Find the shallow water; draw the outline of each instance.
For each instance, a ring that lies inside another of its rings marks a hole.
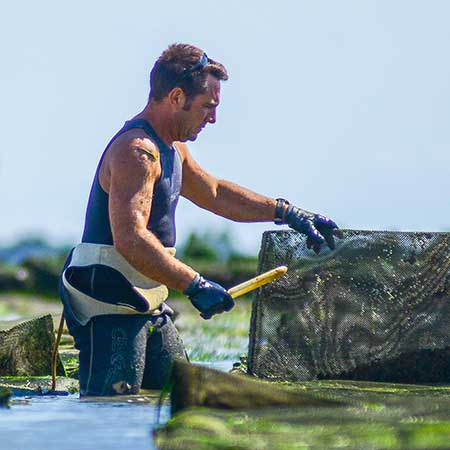
[[[154,450],[152,431],[157,425],[157,399],[143,396],[135,396],[107,399],[80,400],[77,394],[64,397],[13,397],[11,408],[0,408],[0,450],[121,450],[125,449],[140,450]],[[228,371],[232,366],[232,361],[221,361],[214,363],[205,363],[206,366]],[[159,424],[163,424],[169,419],[169,406],[163,405],[160,411]]]
[[[14,450],[58,450],[123,449],[144,450],[154,449],[151,432],[155,425],[156,406],[148,403],[130,403],[126,401],[92,402],[80,401],[76,395],[67,397],[34,397],[25,404],[13,404],[10,409],[0,409],[0,448]],[[161,423],[168,420],[168,407],[164,406],[161,411]]]
[[[23,398],[13,397],[12,405],[9,409],[0,408],[0,450],[113,450],[117,449],[154,450],[152,431],[157,425],[157,400],[141,401],[137,398],[124,397],[111,399],[79,400],[77,393],[68,397],[33,397]],[[182,334],[188,352],[193,362],[228,372],[241,354],[246,354],[248,346],[248,326],[250,315],[251,302],[241,302],[229,314],[217,316],[216,320],[205,321],[199,320],[197,311],[188,309],[182,313],[184,320]],[[166,404],[160,411],[160,425],[164,424],[169,418],[169,408]]]

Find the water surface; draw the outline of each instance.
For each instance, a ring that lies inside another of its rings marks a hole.
[[[118,398],[101,398],[80,400],[78,394],[66,396],[26,397],[13,397],[11,408],[0,408],[0,450],[121,450],[125,449],[140,450],[155,450],[151,431],[159,424],[164,424],[169,418],[169,407],[166,403],[160,408],[158,421],[158,399],[156,393],[152,396],[125,396]],[[230,370],[233,361],[220,361],[216,363],[205,363],[205,365],[222,370]]]

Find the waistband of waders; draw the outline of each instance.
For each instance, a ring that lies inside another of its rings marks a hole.
[[[114,247],[109,245],[86,243],[81,243],[74,248],[71,260],[69,264],[62,274],[62,282],[70,297],[70,305],[76,318],[81,325],[86,325],[94,316],[116,314],[147,314],[156,315],[174,312],[164,302],[168,296],[168,291],[167,287],[147,277],[132,267]],[[93,275],[101,273],[105,282],[100,292],[92,294],[92,290],[84,284],[77,283],[77,273],[86,272]],[[175,255],[175,248],[165,248],[170,254]]]

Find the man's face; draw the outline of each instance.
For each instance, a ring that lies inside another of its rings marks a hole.
[[[216,109],[220,101],[220,81],[209,73],[206,80],[206,92],[195,97],[190,101],[190,105],[185,105],[185,109],[177,113],[178,131],[179,136],[178,140],[183,142],[188,141],[195,141],[198,135],[208,122],[212,124],[216,122]]]

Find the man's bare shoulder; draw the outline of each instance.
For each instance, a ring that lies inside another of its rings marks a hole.
[[[159,162],[159,150],[156,144],[141,130],[134,129],[128,131],[117,137],[111,145],[106,154],[100,169],[99,176],[99,180],[102,188],[109,193],[112,177],[118,182],[127,185],[131,183],[133,179],[147,180],[156,179],[159,177],[161,170]]]
[[[118,159],[122,160],[127,159],[133,160],[134,159],[145,161],[154,162],[159,161],[160,156],[158,147],[155,142],[151,140],[147,134],[142,129],[131,129],[122,134],[114,141],[109,150],[109,159],[114,160]]]

